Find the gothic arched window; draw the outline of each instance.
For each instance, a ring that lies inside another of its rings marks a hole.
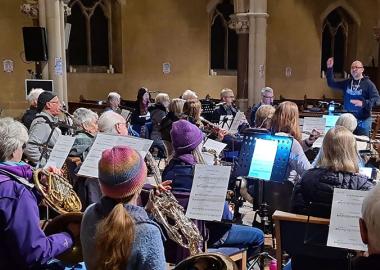
[[[122,39],[116,39],[113,41],[112,35],[116,36],[121,29],[121,22],[114,21],[121,15],[114,12],[120,12],[121,8],[116,0],[72,0],[69,5],[71,8],[71,15],[67,17],[67,22],[71,24],[71,29],[68,50],[68,65],[76,67],[79,71],[96,72],[106,72],[110,65],[113,65],[116,72],[121,72],[121,65],[118,60],[113,58],[115,48],[121,48],[120,43]],[[116,55],[121,55],[116,53]]]
[[[234,7],[230,0],[225,0],[216,6],[211,22],[211,45],[210,49],[211,61],[211,68],[214,72],[222,74],[226,74],[230,71],[235,72],[237,68],[237,36],[236,32],[228,27],[228,24],[230,20],[230,15],[234,14]]]
[[[322,46],[321,69],[321,73],[322,71],[326,72],[326,62],[329,57],[334,57],[334,72],[337,77],[344,77],[345,73],[345,70],[349,70],[350,61],[353,54],[353,45],[348,42],[350,37],[352,39],[354,28],[354,24],[352,19],[344,9],[339,7],[329,13],[325,19],[322,26]]]

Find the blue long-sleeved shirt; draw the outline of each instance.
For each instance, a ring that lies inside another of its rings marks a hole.
[[[368,77],[364,77],[359,80],[355,80],[352,78],[339,81],[335,81],[334,78],[333,69],[328,67],[327,72],[327,82],[329,87],[342,90],[344,97],[344,109],[353,114],[357,119],[361,120],[366,119],[371,116],[371,111],[373,106],[380,103],[380,97],[378,91],[376,87],[373,83]],[[363,101],[363,106],[361,107],[356,106],[349,101],[354,100],[354,99]]]

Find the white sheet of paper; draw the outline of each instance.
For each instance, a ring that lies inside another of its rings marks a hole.
[[[129,146],[137,151],[144,157],[149,149],[153,142],[154,141],[128,136],[120,136],[108,134],[98,133],[94,142],[77,175],[79,175],[96,178],[98,177],[98,163],[101,157],[102,152],[106,149],[112,148],[117,145],[125,145]]]
[[[335,188],[333,198],[328,237],[327,246],[350,249],[355,250],[366,251],[367,247],[361,240],[359,224],[359,219],[361,216],[361,211],[362,203],[367,191],[352,190]]]
[[[59,169],[61,169],[73,145],[75,140],[75,137],[70,136],[60,135],[53,148],[51,152],[50,153],[49,158],[44,168],[48,168],[49,166],[53,166]]]
[[[195,219],[213,221],[220,221],[223,213],[227,189],[231,170],[231,166],[214,166],[199,164],[195,166],[194,176],[188,207],[186,213],[187,217]]]
[[[238,133],[238,128],[240,124],[243,119],[244,115],[244,113],[240,111],[238,111],[235,116],[230,127],[230,133],[234,134]]]
[[[372,172],[373,168],[369,167],[359,167],[359,173],[368,177],[368,178],[372,178]]]
[[[326,125],[326,119],[322,117],[306,117],[304,118],[303,127],[303,132],[312,132],[313,129],[315,129],[322,134],[324,134]]]
[[[203,145],[204,148],[206,148],[206,150],[214,150],[218,153],[216,154],[219,155],[227,145],[227,144],[216,141],[211,139],[207,139],[205,143]]]
[[[300,127],[302,127],[304,122],[304,118],[299,118],[299,123]]]
[[[214,159],[214,155],[210,153],[206,152],[203,152],[201,153],[204,160],[205,164],[210,165],[214,165],[215,160]]]
[[[266,180],[270,180],[271,176],[278,145],[278,141],[272,140],[256,139],[254,152],[252,158],[248,176],[254,178]]]

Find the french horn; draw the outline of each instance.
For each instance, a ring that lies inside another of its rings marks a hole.
[[[36,188],[43,198],[43,200],[47,205],[60,214],[64,214],[72,212],[80,212],[82,207],[81,202],[78,196],[73,189],[72,185],[64,178],[57,174],[51,173],[43,169],[36,169],[33,174],[34,183]]]

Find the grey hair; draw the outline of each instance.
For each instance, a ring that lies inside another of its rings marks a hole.
[[[170,98],[168,94],[164,93],[159,93],[155,98],[155,103],[158,104],[163,104],[165,101],[170,102]]]
[[[73,118],[74,126],[79,129],[83,129],[83,124],[89,124],[94,121],[98,120],[98,115],[94,112],[93,111],[86,108],[79,108],[75,110],[73,114],[74,117]]]
[[[174,116],[180,117],[182,115],[183,111],[183,107],[185,103],[185,100],[180,98],[176,98],[172,99],[169,105],[169,112],[172,112],[176,115]]]
[[[119,94],[116,92],[110,92],[108,95],[107,99],[110,101],[110,100],[119,99],[121,98],[120,94]]]
[[[222,89],[220,93],[220,97],[222,98],[229,94],[230,93],[234,94],[232,93],[234,93],[232,89],[227,88],[223,88],[225,89]]]
[[[45,91],[41,88],[33,88],[30,92],[27,97],[27,101],[30,103],[37,102],[39,95],[43,92]]]
[[[116,125],[116,124],[120,123],[125,122],[125,119],[119,114],[113,111],[106,111],[99,117],[98,122],[98,128],[100,132],[112,134],[117,134]]]
[[[198,100],[198,97],[194,91],[190,90],[185,90],[183,94],[182,95],[182,99],[186,100],[184,101],[193,100]]]
[[[376,253],[380,253],[380,236],[378,232],[380,231],[380,185],[376,185],[366,196],[363,201],[362,206],[361,212],[362,214],[362,218],[366,225],[368,233],[368,240],[371,246]]]
[[[274,92],[272,88],[270,87],[265,87],[261,89],[261,95],[264,95],[266,93],[273,93]]]
[[[357,125],[357,120],[353,114],[349,113],[344,113],[340,115],[335,125],[336,126],[342,126],[346,128],[352,132],[356,129]]]
[[[26,127],[21,123],[9,117],[0,119],[0,162],[8,161],[8,160],[12,159],[12,156],[15,151],[28,141],[28,133]]]

